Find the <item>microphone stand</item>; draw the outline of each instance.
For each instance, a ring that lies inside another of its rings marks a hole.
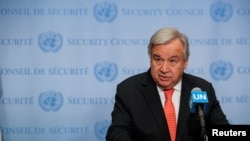
[[[202,106],[200,105],[198,105],[198,114],[200,119],[201,131],[201,137],[203,141],[208,141],[207,130],[206,132],[205,126],[205,122],[204,113],[202,109]]]

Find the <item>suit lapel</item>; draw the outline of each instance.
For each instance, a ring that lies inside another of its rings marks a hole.
[[[150,111],[154,116],[155,119],[158,124],[158,126],[162,133],[164,139],[167,140],[167,136],[166,135],[168,134],[168,130],[166,121],[163,108],[161,102],[159,94],[155,84],[151,77],[148,74],[147,80],[143,81],[146,82],[143,84],[142,93],[146,101],[147,102],[150,109]]]
[[[181,137],[184,132],[185,128],[182,128],[187,126],[187,122],[189,117],[190,109],[189,103],[190,99],[191,91],[193,83],[193,82],[188,79],[184,73],[182,81],[181,94],[180,105],[179,110],[179,114],[177,128],[177,141],[178,141],[182,139],[178,137]]]

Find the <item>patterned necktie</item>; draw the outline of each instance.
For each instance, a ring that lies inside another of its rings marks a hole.
[[[176,117],[174,107],[172,100],[172,97],[174,89],[169,89],[164,91],[166,99],[165,101],[164,110],[167,121],[168,126],[171,138],[171,141],[175,141],[176,135]]]

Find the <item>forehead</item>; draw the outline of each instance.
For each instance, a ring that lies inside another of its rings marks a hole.
[[[162,56],[166,56],[166,57],[174,55],[177,56],[183,55],[184,51],[184,49],[182,43],[178,40],[173,40],[173,41],[166,44],[161,44],[153,45],[152,48],[152,56],[153,54],[158,55],[164,57]]]

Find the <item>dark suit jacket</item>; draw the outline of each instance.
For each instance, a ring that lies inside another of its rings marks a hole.
[[[118,84],[115,98],[116,100],[112,114],[112,121],[111,125],[108,130],[106,138],[107,141],[170,141],[170,136],[168,130],[167,123],[165,117],[164,112],[156,86],[150,74],[150,70],[144,73],[133,76],[129,78]],[[221,124],[228,124],[226,117],[223,112],[216,97],[214,89],[211,83],[201,78],[191,75],[183,73],[182,81],[181,94],[179,114],[177,126],[177,134],[176,141],[192,141],[201,140],[201,133],[200,122],[196,114],[190,112],[190,108],[189,104],[191,92],[194,87],[198,87],[207,92],[209,103],[205,112],[206,125]]]

